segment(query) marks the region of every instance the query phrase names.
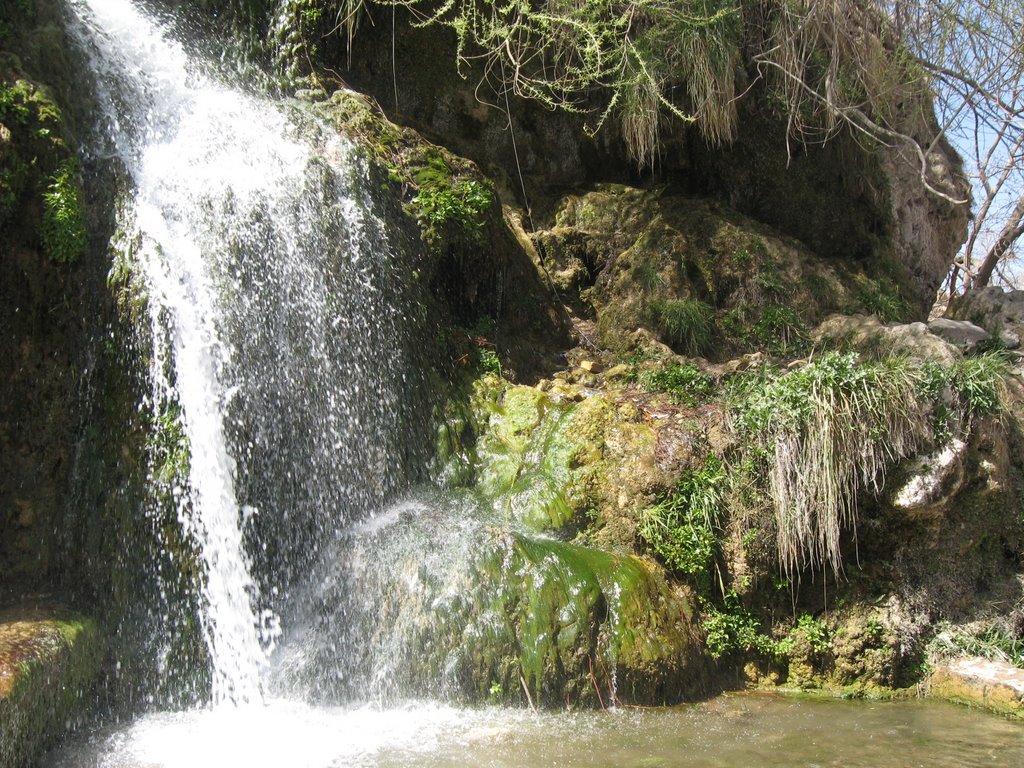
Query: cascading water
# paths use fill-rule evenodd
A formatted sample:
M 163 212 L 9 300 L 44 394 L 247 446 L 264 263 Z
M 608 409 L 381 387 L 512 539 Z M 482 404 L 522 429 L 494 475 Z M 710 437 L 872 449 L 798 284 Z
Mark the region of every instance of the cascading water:
M 153 412 L 179 411 L 192 459 L 180 490 L 180 522 L 196 543 L 203 569 L 203 626 L 211 660 L 213 701 L 238 703 L 260 701 L 263 672 L 278 632 L 275 608 L 302 567 L 315 559 L 319 545 L 344 522 L 377 505 L 395 487 L 405 436 L 404 365 L 392 251 L 370 206 L 358 190 L 359 164 L 342 140 L 319 141 L 315 123 L 269 102 L 217 84 L 192 68 L 184 51 L 127 0 L 83 0 L 76 8 L 80 38 L 95 68 L 110 148 L 126 168 L 135 191 L 119 222 L 136 244 L 134 258 L 143 275 L 152 325 Z M 254 560 L 275 563 L 254 578 Z

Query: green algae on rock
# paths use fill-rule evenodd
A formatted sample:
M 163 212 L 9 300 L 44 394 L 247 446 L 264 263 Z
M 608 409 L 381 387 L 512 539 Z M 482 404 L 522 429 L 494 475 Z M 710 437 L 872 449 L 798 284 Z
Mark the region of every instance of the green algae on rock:
M 101 672 L 105 658 L 104 643 L 99 625 L 91 618 L 56 608 L 25 607 L 0 609 L 0 762 L 0 767 L 11 768 L 34 763 L 48 746 L 86 717 L 90 706 L 95 704 L 92 690 Z

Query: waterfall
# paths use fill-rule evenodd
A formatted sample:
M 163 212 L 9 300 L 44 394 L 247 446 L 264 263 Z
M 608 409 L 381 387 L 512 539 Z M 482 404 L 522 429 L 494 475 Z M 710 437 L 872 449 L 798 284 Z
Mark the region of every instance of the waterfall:
M 191 454 L 186 478 L 181 478 L 179 519 L 194 543 L 203 567 L 202 626 L 211 659 L 214 702 L 259 702 L 267 658 L 279 634 L 278 609 L 326 540 L 344 524 L 380 504 L 399 482 L 407 421 L 399 276 L 394 251 L 363 190 L 365 173 L 351 145 L 317 126 L 302 109 L 284 106 L 220 83 L 191 64 L 182 47 L 128 0 L 81 0 L 73 5 L 77 35 L 97 74 L 103 148 L 124 164 L 133 191 L 118 218 L 122 241 L 132 242 L 133 260 L 143 279 L 151 321 L 151 411 L 178 414 Z

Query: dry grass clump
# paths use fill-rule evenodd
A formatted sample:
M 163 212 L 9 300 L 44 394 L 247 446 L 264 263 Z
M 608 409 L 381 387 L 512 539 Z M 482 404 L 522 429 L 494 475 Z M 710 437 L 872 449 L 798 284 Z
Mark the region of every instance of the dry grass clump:
M 794 576 L 806 568 L 831 567 L 837 575 L 841 568 L 840 536 L 844 530 L 856 530 L 858 492 L 865 490 L 875 494 L 881 492 L 887 470 L 900 460 L 920 453 L 941 439 L 964 432 L 972 414 L 996 410 L 1005 364 L 996 355 L 983 355 L 946 368 L 933 364 L 924 366 L 902 357 L 862 361 L 853 353 L 828 352 L 800 367 L 780 375 L 766 375 L 739 398 L 731 414 L 734 427 L 744 436 L 744 459 L 763 481 L 774 511 L 779 559 L 786 576 Z

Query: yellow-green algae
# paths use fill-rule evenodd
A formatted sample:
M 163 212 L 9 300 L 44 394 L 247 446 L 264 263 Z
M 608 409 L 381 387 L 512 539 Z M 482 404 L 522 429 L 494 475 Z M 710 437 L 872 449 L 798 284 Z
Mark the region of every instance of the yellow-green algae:
M 20 607 L 0 610 L 0 762 L 0 768 L 32 764 L 48 745 L 82 718 L 87 704 L 91 702 L 94 685 L 100 674 L 105 655 L 100 629 L 94 619 L 57 608 Z

